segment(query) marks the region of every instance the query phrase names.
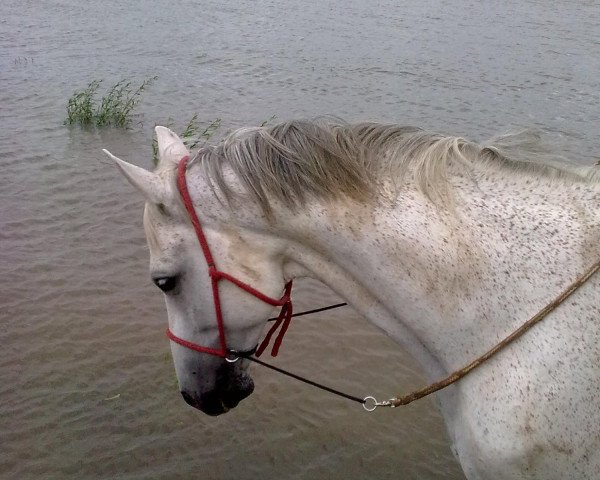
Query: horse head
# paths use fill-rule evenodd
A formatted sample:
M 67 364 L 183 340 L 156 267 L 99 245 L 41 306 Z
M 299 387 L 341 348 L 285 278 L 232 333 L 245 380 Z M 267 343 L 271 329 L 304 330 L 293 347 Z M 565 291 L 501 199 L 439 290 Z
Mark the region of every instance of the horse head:
M 234 362 L 228 361 L 229 350 L 250 351 L 256 347 L 267 318 L 275 306 L 285 303 L 267 302 L 263 299 L 280 299 L 286 283 L 283 275 L 282 245 L 273 237 L 231 223 L 231 209 L 226 208 L 197 168 L 197 176 L 188 169 L 190 201 L 202 224 L 201 230 L 215 266 L 211 266 L 181 197 L 177 184 L 178 164 L 190 154 L 180 138 L 165 127 L 156 127 L 159 156 L 158 167 L 151 172 L 126 162 L 105 151 L 111 157 L 130 183 L 145 196 L 144 226 L 150 253 L 150 275 L 154 284 L 163 292 L 167 308 L 171 349 L 181 394 L 187 403 L 211 415 L 218 415 L 228 411 L 253 392 L 254 384 L 247 371 L 248 361 L 242 358 Z

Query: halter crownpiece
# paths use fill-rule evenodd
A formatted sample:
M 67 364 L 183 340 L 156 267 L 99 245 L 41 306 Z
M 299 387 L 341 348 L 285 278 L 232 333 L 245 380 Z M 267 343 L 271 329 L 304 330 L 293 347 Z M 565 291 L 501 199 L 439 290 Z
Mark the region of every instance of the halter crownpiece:
M 260 356 L 266 348 L 276 330 L 281 327 L 271 351 L 271 356 L 277 356 L 280 347 L 293 315 L 293 309 L 291 296 L 292 284 L 291 280 L 286 284 L 283 296 L 278 299 L 270 297 L 266 295 L 244 282 L 225 272 L 218 270 L 198 217 L 195 211 L 192 200 L 187 187 L 186 174 L 189 156 L 183 156 L 178 165 L 177 186 L 193 226 L 208 267 L 208 273 L 211 281 L 213 300 L 219 335 L 219 348 L 215 348 L 204 346 L 188 341 L 177 336 L 167 327 L 166 334 L 169 339 L 187 348 L 200 352 L 222 357 L 227 359 L 231 353 L 247 353 L 228 348 L 225 333 L 225 326 L 222 311 L 218 286 L 221 280 L 227 280 L 263 302 L 273 306 L 282 306 L 280 314 L 262 342 L 256 349 L 256 356 Z

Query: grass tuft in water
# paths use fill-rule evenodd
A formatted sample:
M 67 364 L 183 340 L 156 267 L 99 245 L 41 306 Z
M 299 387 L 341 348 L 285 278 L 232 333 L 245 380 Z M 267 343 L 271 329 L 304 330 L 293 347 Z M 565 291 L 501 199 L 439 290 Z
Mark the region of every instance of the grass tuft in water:
M 65 123 L 70 124 L 78 123 L 82 125 L 89 125 L 93 123 L 96 109 L 95 104 L 94 97 L 98 89 L 101 82 L 100 80 L 95 80 L 90 83 L 86 89 L 74 93 L 68 101 L 67 108 L 67 118 Z
M 196 113 L 191 118 L 179 136 L 189 151 L 205 144 L 221 126 L 221 119 L 217 118 L 204 127 L 198 122 L 198 114 Z M 153 152 L 153 161 L 155 167 L 158 163 L 158 146 L 157 139 L 153 138 L 152 146 Z M 165 126 L 172 129 L 173 121 L 171 118 Z
M 264 127 L 268 125 L 274 120 L 278 117 L 277 116 L 276 114 L 273 114 L 270 118 L 265 120 L 261 123 L 260 127 Z
M 93 80 L 85 89 L 75 92 L 68 101 L 67 108 L 67 117 L 65 124 L 77 124 L 85 126 L 94 125 L 101 127 L 112 125 L 121 128 L 127 128 L 131 123 L 134 109 L 140 103 L 142 92 L 148 88 L 157 77 L 153 76 L 143 81 L 139 86 L 135 87 L 132 81 L 123 80 L 114 84 L 98 103 L 96 96 L 102 80 Z
M 209 140 L 221 127 L 222 122 L 220 118 L 215 119 L 203 128 L 198 121 L 198 114 L 196 113 L 191 118 L 179 136 L 188 150 L 192 150 L 199 146 L 201 147 L 206 144 Z M 158 146 L 157 139 L 153 138 L 152 146 L 153 154 L 153 162 L 154 166 L 158 166 Z M 273 114 L 270 118 L 262 122 L 260 126 L 264 127 L 278 117 Z M 173 119 L 170 119 L 165 126 L 173 130 Z

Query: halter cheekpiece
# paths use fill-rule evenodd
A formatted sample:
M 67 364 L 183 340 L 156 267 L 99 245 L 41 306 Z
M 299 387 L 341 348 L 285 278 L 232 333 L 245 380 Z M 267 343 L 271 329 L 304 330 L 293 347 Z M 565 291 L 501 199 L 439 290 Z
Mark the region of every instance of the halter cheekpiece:
M 266 348 L 275 332 L 281 327 L 272 348 L 271 356 L 277 355 L 284 336 L 289 326 L 293 313 L 292 298 L 291 300 L 292 281 L 286 282 L 283 296 L 278 299 L 267 296 L 246 283 L 225 272 L 218 270 L 194 207 L 187 185 L 186 174 L 189 156 L 183 156 L 178 165 L 177 186 L 193 226 L 207 264 L 212 287 L 213 301 L 219 335 L 219 349 L 200 345 L 178 337 L 167 327 L 166 334 L 171 340 L 189 349 L 225 358 L 238 352 L 234 349 L 228 348 L 225 332 L 225 325 L 222 312 L 219 290 L 219 282 L 225 279 L 263 302 L 273 306 L 280 306 L 281 310 L 273 325 L 262 342 L 257 346 L 255 355 L 259 357 Z

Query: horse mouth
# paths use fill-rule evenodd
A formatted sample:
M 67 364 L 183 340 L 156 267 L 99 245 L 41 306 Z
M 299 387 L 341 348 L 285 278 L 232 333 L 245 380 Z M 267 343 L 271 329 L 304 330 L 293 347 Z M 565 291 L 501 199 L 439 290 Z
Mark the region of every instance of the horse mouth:
M 222 389 L 218 388 L 201 394 L 191 394 L 183 390 L 181 392 L 184 399 L 189 405 L 197 409 L 210 416 L 217 416 L 226 413 L 237 406 L 241 401 L 249 396 L 254 391 L 254 384 L 251 378 L 247 377 L 246 381 L 240 384 L 233 385 Z

